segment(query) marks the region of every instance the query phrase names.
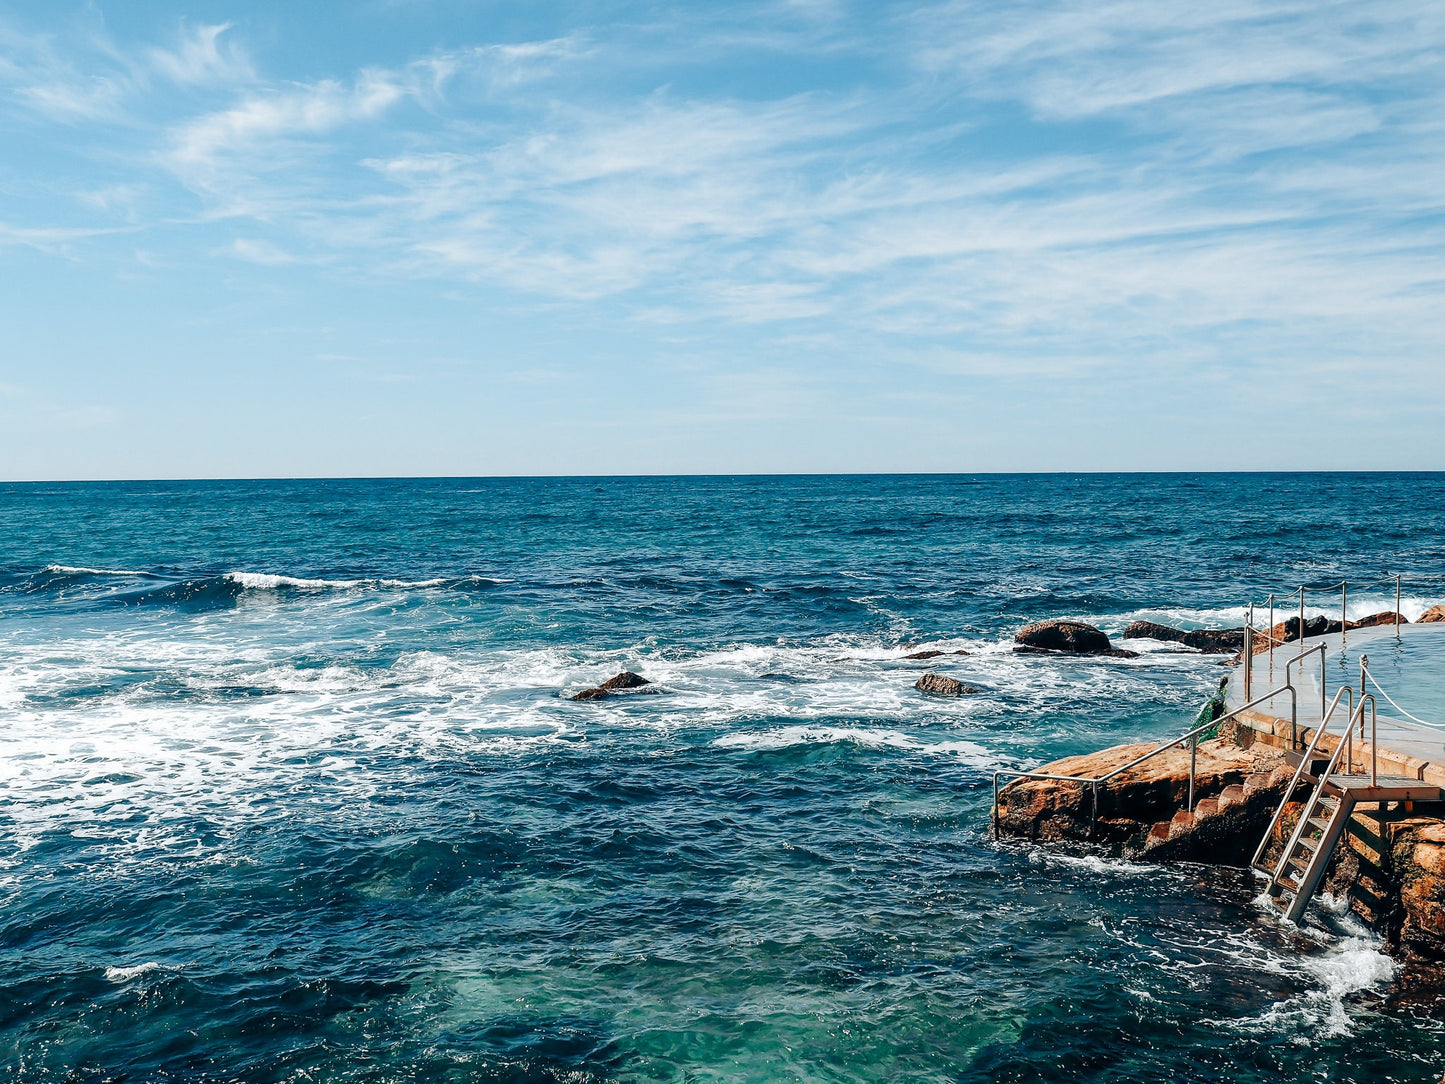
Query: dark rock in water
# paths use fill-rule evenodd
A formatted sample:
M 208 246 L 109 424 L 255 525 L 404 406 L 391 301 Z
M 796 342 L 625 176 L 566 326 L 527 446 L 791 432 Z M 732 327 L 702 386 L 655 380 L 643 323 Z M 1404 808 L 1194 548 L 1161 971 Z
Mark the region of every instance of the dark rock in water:
M 623 671 L 595 688 L 586 689 L 569 698 L 575 701 L 588 701 L 604 699 L 619 692 L 651 685 L 650 681 L 631 671 Z
M 1079 622 L 1053 620 L 1028 624 L 1015 635 L 1015 642 L 1022 647 L 1035 650 L 1077 654 L 1103 654 L 1112 651 L 1112 646 L 1107 635 L 1095 627 Z
M 914 686 L 921 691 L 933 695 L 955 697 L 980 692 L 977 688 L 963 683 L 953 678 L 930 672 L 921 676 Z
M 1241 650 L 1245 636 L 1243 628 L 1219 630 L 1208 629 L 1187 631 L 1149 621 L 1137 621 L 1130 624 L 1123 633 L 1123 639 L 1147 638 L 1163 642 L 1175 642 L 1208 653 L 1223 653 Z
M 1207 653 L 1225 653 L 1242 649 L 1244 641 L 1244 628 L 1216 630 L 1205 629 L 1186 632 L 1182 640 L 1185 645 Z
M 1101 653 L 1109 657 L 1130 659 L 1139 657 L 1141 653 L 1127 649 L 1109 649 L 1111 650 Z
M 1183 642 L 1187 633 L 1183 630 L 1148 621 L 1136 621 L 1127 626 L 1121 637 L 1126 639 L 1141 638 L 1148 638 L 1163 642 Z
M 935 658 L 945 654 L 941 651 L 937 650 L 925 650 L 903 656 L 907 660 L 925 660 Z

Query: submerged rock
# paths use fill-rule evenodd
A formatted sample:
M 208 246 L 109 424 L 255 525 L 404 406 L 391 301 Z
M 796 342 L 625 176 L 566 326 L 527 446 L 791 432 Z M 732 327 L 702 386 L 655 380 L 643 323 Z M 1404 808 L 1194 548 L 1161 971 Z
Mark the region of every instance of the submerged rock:
M 943 655 L 943 652 L 938 650 L 926 650 L 917 652 L 903 656 L 907 660 L 925 660 L 935 658 Z
M 1026 649 L 1076 654 L 1109 654 L 1113 649 L 1107 635 L 1097 628 L 1080 622 L 1061 620 L 1050 620 L 1027 625 L 1016 634 L 1014 643 Z
M 925 693 L 933 695 L 955 697 L 980 692 L 977 688 L 946 676 L 930 672 L 921 676 L 915 684 L 916 688 Z
M 652 682 L 631 671 L 623 671 L 594 688 L 585 689 L 569 698 L 575 701 L 588 701 L 604 699 L 619 692 L 638 688 L 652 684 Z

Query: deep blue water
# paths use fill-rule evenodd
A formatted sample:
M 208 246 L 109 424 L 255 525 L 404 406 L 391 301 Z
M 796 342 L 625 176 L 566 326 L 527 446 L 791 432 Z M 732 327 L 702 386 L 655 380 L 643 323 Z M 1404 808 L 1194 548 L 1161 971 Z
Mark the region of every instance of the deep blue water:
M 1217 658 L 1150 647 L 1138 660 L 1018 657 L 1007 641 L 1027 620 L 1081 616 L 1116 634 L 1136 616 L 1192 627 L 1239 623 L 1244 603 L 1274 588 L 1403 574 L 1407 613 L 1445 598 L 1445 475 L 1162 476 L 1158 475 L 16 484 L 0 489 L 0 1078 L 26 1082 L 210 1081 L 1438 1081 L 1445 1070 L 1445 1031 L 1431 1002 L 1400 997 L 1397 971 L 1368 934 L 1324 909 L 1304 932 L 1285 932 L 1254 904 L 1250 878 L 1212 869 L 1146 867 L 989 840 L 991 772 L 1185 728 L 1222 673 Z M 564 697 L 627 667 L 655 680 L 654 691 L 589 704 Z M 983 688 L 971 699 L 927 700 L 911 686 L 929 666 Z M 1358 612 L 1383 609 L 1394 593 L 1382 585 L 1351 596 Z M 923 646 L 970 652 L 920 663 L 901 658 Z

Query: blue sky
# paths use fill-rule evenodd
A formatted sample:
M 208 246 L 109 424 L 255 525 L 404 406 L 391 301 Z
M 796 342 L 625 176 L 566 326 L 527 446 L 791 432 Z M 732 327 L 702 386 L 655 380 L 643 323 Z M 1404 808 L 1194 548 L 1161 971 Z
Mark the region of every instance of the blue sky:
M 812 0 L 707 5 L 379 0 L 351 3 L 0 3 L 0 478 L 979 470 L 1445 468 L 1445 6 L 1435 2 L 1254 2 L 858 3 Z

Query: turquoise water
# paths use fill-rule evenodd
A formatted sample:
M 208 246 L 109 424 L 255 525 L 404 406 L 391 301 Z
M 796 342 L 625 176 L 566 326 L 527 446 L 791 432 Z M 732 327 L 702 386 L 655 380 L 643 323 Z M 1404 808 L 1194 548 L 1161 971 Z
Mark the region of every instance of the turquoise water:
M 1445 598 L 1445 478 L 1435 475 L 672 479 L 0 485 L 0 1076 L 14 1081 L 262 1081 L 1438 1081 L 1445 1068 L 1438 1003 L 1401 993 L 1395 968 L 1369 936 L 1325 909 L 1304 932 L 1283 931 L 1254 904 L 1246 876 L 1189 866 L 1159 869 L 990 841 L 987 819 L 992 771 L 1183 729 L 1219 679 L 1218 659 L 1147 644 L 1139 660 L 1016 657 L 1007 641 L 1026 620 L 1076 615 L 1116 633 L 1140 616 L 1192 627 L 1239 623 L 1244 601 L 1271 588 L 1403 572 L 1409 610 Z M 565 698 L 627 666 L 655 680 L 654 691 L 591 704 Z M 959 701 L 924 699 L 911 685 L 930 665 L 984 690 Z M 901 656 L 928 647 L 969 654 L 911 663 Z M 1383 507 L 1412 509 L 1408 522 L 1380 526 Z

